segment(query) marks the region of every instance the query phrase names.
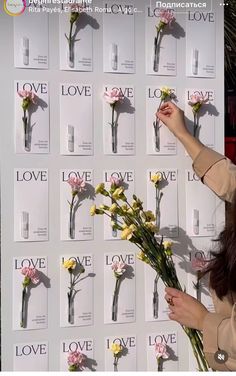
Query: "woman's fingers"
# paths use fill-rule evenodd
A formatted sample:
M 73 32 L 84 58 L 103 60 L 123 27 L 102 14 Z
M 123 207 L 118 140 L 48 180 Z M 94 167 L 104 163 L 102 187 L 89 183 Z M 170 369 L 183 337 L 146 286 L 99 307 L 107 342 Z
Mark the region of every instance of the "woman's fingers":
M 172 297 L 181 297 L 183 293 L 179 290 L 173 288 L 167 287 L 166 286 L 165 291 L 166 293 Z

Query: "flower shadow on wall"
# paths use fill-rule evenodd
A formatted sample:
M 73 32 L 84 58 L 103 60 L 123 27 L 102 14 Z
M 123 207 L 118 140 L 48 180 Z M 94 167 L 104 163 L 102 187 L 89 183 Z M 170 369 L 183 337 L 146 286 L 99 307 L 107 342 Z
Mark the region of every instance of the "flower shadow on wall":
M 80 30 L 84 29 L 88 25 L 92 27 L 92 28 L 96 30 L 99 29 L 99 25 L 96 19 L 89 15 L 86 11 L 86 2 L 82 1 L 80 2 L 82 3 L 75 3 L 70 5 L 70 27 L 68 36 L 65 32 L 65 38 L 67 39 L 68 43 L 68 61 L 70 68 L 74 68 L 74 47 L 76 42 L 79 42 L 80 39 L 76 39 L 77 35 L 78 35 Z
M 22 296 L 22 302 L 21 313 L 20 326 L 23 328 L 27 328 L 28 314 L 28 310 L 30 299 L 32 289 L 33 290 L 39 286 L 42 283 L 47 289 L 51 287 L 50 278 L 42 272 L 33 268 L 27 268 L 22 268 L 21 273 L 25 276 L 24 280 L 22 284 L 23 285 Z M 28 277 L 26 276 L 31 275 L 33 276 L 35 273 L 35 279 L 34 281 L 34 277 Z M 26 269 L 30 270 L 29 271 L 28 273 Z

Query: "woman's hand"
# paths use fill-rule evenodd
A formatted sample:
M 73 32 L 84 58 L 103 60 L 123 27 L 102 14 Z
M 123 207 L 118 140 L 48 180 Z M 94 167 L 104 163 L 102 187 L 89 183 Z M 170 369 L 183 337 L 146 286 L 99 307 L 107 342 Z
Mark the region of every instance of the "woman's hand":
M 169 315 L 169 319 L 176 321 L 182 325 L 191 328 L 201 330 L 203 329 L 203 323 L 205 317 L 208 312 L 204 305 L 191 296 L 187 294 L 176 289 L 167 287 L 165 289 L 166 293 L 165 298 L 168 303 L 169 303 L 169 307 L 171 312 Z
M 184 113 L 181 109 L 171 102 L 165 102 L 160 108 L 159 112 L 156 113 L 156 115 L 169 129 L 177 138 L 179 138 L 187 133 L 189 133 L 186 127 L 184 117 Z
M 165 102 L 160 108 L 159 112 L 156 113 L 157 118 L 159 118 L 168 128 L 179 140 L 182 143 L 190 157 L 194 160 L 200 152 L 203 149 L 204 145 L 190 133 L 185 124 L 184 113 L 181 109 L 171 102 Z

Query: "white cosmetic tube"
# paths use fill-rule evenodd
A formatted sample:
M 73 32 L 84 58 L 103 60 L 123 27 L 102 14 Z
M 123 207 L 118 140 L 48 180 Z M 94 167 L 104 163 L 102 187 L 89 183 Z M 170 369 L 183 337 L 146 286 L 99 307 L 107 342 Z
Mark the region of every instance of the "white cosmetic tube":
M 118 48 L 117 44 L 113 43 L 112 43 L 110 47 L 110 62 L 112 70 L 117 70 L 118 68 Z
M 22 37 L 21 44 L 22 42 L 22 56 L 23 64 L 25 65 L 29 65 L 29 38 L 25 37 Z
M 23 211 L 21 215 L 21 234 L 22 238 L 27 239 L 29 238 L 29 213 L 24 211 Z
M 68 147 L 68 151 L 70 152 L 74 152 L 74 127 L 72 125 L 68 125 L 67 129 L 67 133 Z
M 197 75 L 198 73 L 198 67 L 199 51 L 196 49 L 192 49 L 192 73 L 193 75 Z
M 193 211 L 193 233 L 196 235 L 200 234 L 199 233 L 199 210 L 195 209 Z

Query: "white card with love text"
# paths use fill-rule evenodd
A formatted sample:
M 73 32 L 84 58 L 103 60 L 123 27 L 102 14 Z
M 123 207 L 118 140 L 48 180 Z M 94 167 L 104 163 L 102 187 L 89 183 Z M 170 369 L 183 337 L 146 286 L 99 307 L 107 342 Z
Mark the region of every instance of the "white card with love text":
M 15 81 L 15 118 L 14 122 L 15 134 L 15 152 L 26 154 L 32 153 L 43 154 L 49 152 L 49 89 L 48 82 L 44 81 L 34 81 L 29 80 L 25 81 Z M 34 93 L 35 97 L 30 103 L 27 109 L 22 109 L 23 99 L 18 93 L 19 91 L 23 96 L 25 91 Z
M 130 252 L 116 253 L 113 252 L 104 254 L 104 320 L 105 324 L 112 324 L 134 322 L 135 320 L 135 254 Z M 119 280 L 115 276 L 112 266 L 116 262 L 124 264 L 124 272 Z
M 137 346 L 136 341 L 136 335 L 130 335 L 124 334 L 126 335 L 110 336 L 105 338 L 105 371 L 112 372 L 119 372 L 128 371 L 132 372 L 136 371 L 136 350 Z M 122 349 L 118 356 L 117 365 L 116 363 L 113 352 L 111 351 L 111 347 L 113 344 L 118 345 L 122 347 Z
M 93 256 L 90 254 L 64 255 L 60 257 L 60 327 L 87 326 L 93 324 L 93 286 L 95 274 L 93 272 L 94 268 L 93 263 Z M 76 262 L 76 266 L 71 272 L 63 266 L 64 262 L 68 260 L 72 260 Z
M 155 170 L 153 169 L 147 171 L 147 209 L 152 210 L 156 217 L 156 225 L 160 230 L 160 234 L 166 237 L 178 237 L 178 194 L 177 183 L 178 177 L 178 173 L 177 169 L 162 169 L 160 168 Z M 162 180 L 158 183 L 158 187 L 156 188 L 154 183 L 151 181 L 151 177 L 157 174 L 160 174 Z
M 13 371 L 22 372 L 28 371 L 31 372 L 48 372 L 48 356 L 49 358 L 48 349 L 48 341 L 42 341 L 40 342 L 36 342 L 18 343 L 13 345 Z
M 150 5 L 145 8 L 146 15 L 145 19 L 146 33 L 146 73 L 152 75 L 176 76 L 177 58 L 177 39 L 178 25 L 176 21 L 173 22 L 171 26 L 167 25 L 164 28 L 160 33 L 155 44 L 155 38 L 157 38 L 157 27 L 160 23 L 160 19 L 159 14 L 160 8 L 152 7 L 150 2 Z
M 169 315 L 169 310 L 168 305 L 164 297 L 165 295 L 165 286 L 161 279 L 157 274 L 150 266 L 145 264 L 145 321 L 164 321 L 169 320 L 168 313 Z
M 16 168 L 14 171 L 14 241 L 48 241 L 48 169 L 24 168 L 26 169 Z
M 207 266 L 207 260 L 210 260 L 211 257 L 210 252 L 207 252 L 201 249 L 199 250 L 193 251 L 189 253 L 189 262 L 188 267 L 189 265 L 188 278 L 188 293 L 197 299 L 206 307 L 209 312 L 215 312 L 215 310 L 212 299 L 211 293 L 209 289 L 209 273 L 200 279 L 198 277 L 198 270 L 201 271 L 201 267 L 198 267 L 199 263 L 199 260 L 203 260 L 203 266 L 205 261 Z
M 186 75 L 189 77 L 201 77 L 214 78 L 216 73 L 216 48 L 215 17 L 215 13 L 211 11 L 205 13 L 201 9 L 194 11 L 187 11 L 186 14 Z
M 14 65 L 16 68 L 33 69 L 48 69 L 48 60 L 49 52 L 48 43 L 49 35 L 48 37 L 49 18 L 47 13 L 43 12 L 39 4 L 32 4 L 31 6 L 27 7 L 20 17 L 14 17 Z M 43 30 L 43 32 L 38 32 L 39 30 Z
M 169 354 L 169 358 L 165 360 L 161 363 L 161 371 L 179 371 L 178 346 L 178 339 L 177 332 L 173 331 L 169 332 L 155 331 L 157 332 L 147 335 L 147 371 L 151 371 L 154 372 L 158 370 L 158 366 L 156 357 L 155 352 L 155 344 L 162 343 L 166 345 L 166 350 Z
M 116 169 L 118 170 L 108 170 L 104 171 L 103 176 L 103 180 L 105 184 L 105 189 L 109 191 L 111 187 L 110 179 L 119 179 L 118 187 L 124 187 L 124 193 L 129 201 L 127 202 L 132 202 L 132 197 L 134 193 L 134 189 L 135 179 L 134 170 L 122 170 Z M 119 224 L 118 220 L 118 216 L 114 213 L 114 214 L 110 213 L 111 218 L 104 214 L 104 240 L 120 240 L 121 232 L 113 227 L 112 224 L 113 221 Z M 104 204 L 110 207 L 114 203 L 111 197 L 104 197 Z
M 135 13 L 133 0 L 129 1 L 129 5 L 125 0 L 120 0 L 118 4 L 113 0 L 107 0 L 103 2 L 103 68 L 104 72 L 115 73 L 128 73 L 130 74 L 135 73 L 135 49 L 134 26 L 134 15 Z
M 104 92 L 110 92 L 114 89 L 118 89 L 124 97 L 120 101 L 116 102 L 114 106 L 111 106 L 103 97 L 103 130 L 104 150 L 104 154 L 115 155 L 135 155 L 135 112 L 134 103 L 135 99 L 134 88 L 128 85 L 124 86 L 115 87 L 114 85 L 106 85 L 104 88 Z
M 216 220 L 215 216 L 216 206 L 216 198 L 213 192 L 212 192 L 202 183 L 200 178 L 191 170 L 185 170 L 186 188 L 186 231 L 188 235 L 193 237 L 204 236 L 214 236 L 216 229 Z
M 13 298 L 13 330 L 22 330 L 43 329 L 47 328 L 48 313 L 47 310 L 47 290 L 50 286 L 50 281 L 47 276 L 47 258 L 40 256 L 24 257 L 17 257 L 13 259 Z M 21 268 L 35 268 L 37 281 L 32 280 L 24 289 L 22 284 L 27 276 L 28 271 Z
M 152 86 L 148 86 L 146 89 L 146 140 L 147 144 L 146 146 L 147 154 L 156 155 L 176 155 L 177 151 L 177 147 L 176 138 L 160 120 L 156 118 L 156 113 L 163 102 L 161 99 L 161 87 Z M 172 87 L 170 88 L 172 91 L 174 96 L 176 96 L 176 89 Z
M 70 4 L 62 4 L 62 12 L 59 16 L 60 19 L 59 24 L 59 34 L 60 56 L 60 69 L 65 70 L 80 71 L 89 72 L 93 70 L 93 27 L 97 28 L 99 27 L 96 20 L 91 16 L 89 12 L 83 11 L 78 13 L 78 17 L 74 24 L 70 23 L 71 13 Z
M 82 354 L 84 358 L 81 365 L 77 369 L 77 371 L 82 371 L 87 372 L 96 370 L 96 368 L 95 368 L 97 364 L 94 358 L 94 344 L 93 339 L 89 338 L 75 338 L 73 339 L 66 339 L 61 341 L 60 352 L 60 371 L 68 372 L 69 364 L 68 365 L 68 360 L 69 354 L 74 352 L 78 352 Z
M 93 204 L 94 195 L 93 178 L 93 172 L 90 168 L 85 170 L 79 169 L 73 169 L 60 170 L 60 196 L 61 230 L 61 240 L 93 240 L 93 219 L 90 214 L 90 209 Z M 85 187 L 78 187 L 78 193 L 73 196 L 73 190 L 67 180 L 73 178 L 83 179 L 82 185 Z
M 60 84 L 60 150 L 62 155 L 93 155 L 93 99 L 92 86 L 88 84 L 66 83 Z
M 193 134 L 194 126 L 194 115 L 192 110 L 192 106 L 188 104 L 190 100 L 191 95 L 199 95 L 203 97 L 208 100 L 207 103 L 203 103 L 197 115 L 198 123 L 198 127 L 196 133 L 196 137 L 205 145 L 210 148 L 214 149 L 215 145 L 215 117 L 219 115 L 219 113 L 214 104 L 215 100 L 215 94 L 214 90 L 210 89 L 187 89 L 185 96 L 185 113 L 187 121 L 187 125 L 191 134 Z

